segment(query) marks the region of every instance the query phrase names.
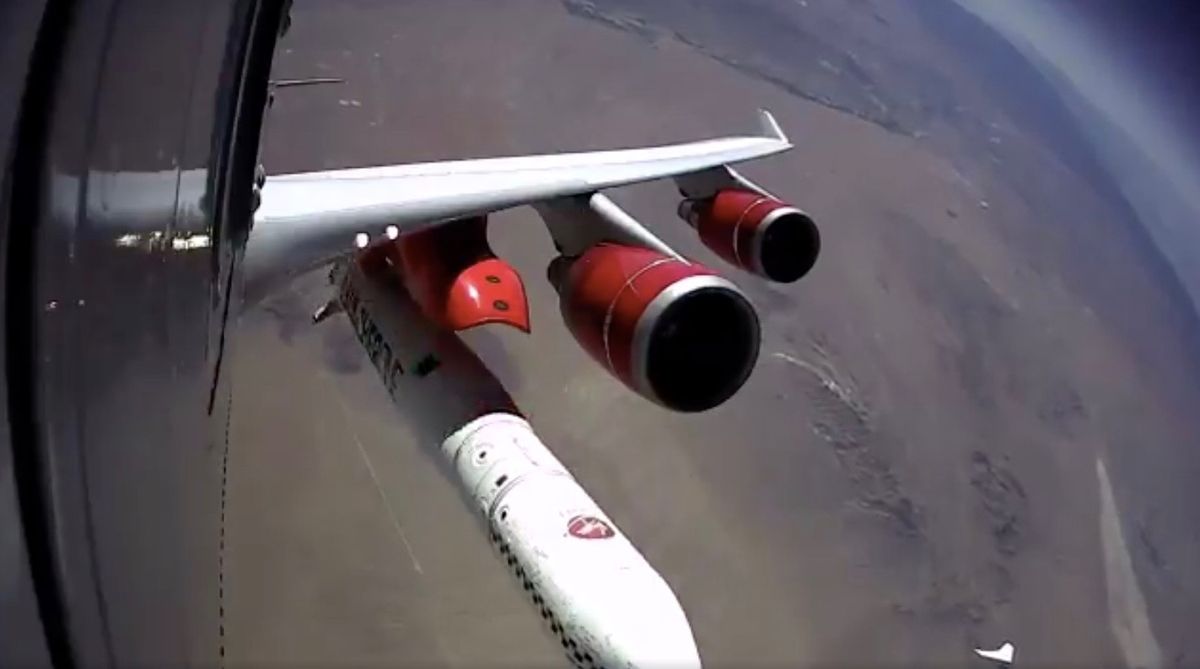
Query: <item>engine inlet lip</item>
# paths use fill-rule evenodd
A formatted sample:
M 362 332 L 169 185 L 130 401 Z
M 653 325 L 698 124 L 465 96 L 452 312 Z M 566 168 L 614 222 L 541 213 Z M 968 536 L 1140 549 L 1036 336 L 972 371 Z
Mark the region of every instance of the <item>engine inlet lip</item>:
M 740 388 L 749 376 L 757 359 L 760 344 L 761 326 L 750 301 L 738 286 L 725 278 L 716 275 L 704 274 L 687 277 L 672 284 L 655 296 L 639 317 L 635 327 L 631 344 L 631 378 L 634 388 L 644 396 L 669 409 L 679 410 L 657 392 L 650 380 L 648 358 L 652 338 L 655 328 L 665 311 L 681 299 L 696 293 L 717 290 L 729 293 L 735 299 L 740 299 L 753 318 L 752 325 L 754 349 L 732 383 L 733 391 L 722 394 L 713 406 L 719 405 Z M 701 360 L 695 360 L 696 365 L 706 364 Z

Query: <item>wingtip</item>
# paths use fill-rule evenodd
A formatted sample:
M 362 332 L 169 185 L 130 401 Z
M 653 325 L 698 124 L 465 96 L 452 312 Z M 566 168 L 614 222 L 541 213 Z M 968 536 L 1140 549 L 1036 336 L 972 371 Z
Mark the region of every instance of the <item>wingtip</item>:
M 758 112 L 759 128 L 762 136 L 775 139 L 788 144 L 789 140 L 772 114 L 768 110 L 759 108 Z

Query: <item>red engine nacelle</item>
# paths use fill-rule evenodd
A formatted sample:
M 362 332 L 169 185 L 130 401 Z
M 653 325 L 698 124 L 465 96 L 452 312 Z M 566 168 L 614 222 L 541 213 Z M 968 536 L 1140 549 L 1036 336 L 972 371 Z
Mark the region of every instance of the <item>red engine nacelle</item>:
M 811 218 L 799 210 L 775 199 L 750 190 L 728 189 L 718 192 L 714 197 L 702 200 L 684 200 L 679 206 L 679 215 L 696 229 L 703 243 L 730 263 L 776 282 L 791 283 L 804 276 L 814 265 L 820 250 L 819 231 Z
M 735 285 L 703 266 L 643 248 L 601 242 L 575 259 L 560 257 L 551 263 L 548 273 L 560 296 L 560 306 L 566 325 L 585 350 L 634 391 L 672 410 L 688 412 L 704 411 L 723 403 L 747 381 L 757 359 L 760 345 L 760 323 L 752 305 Z
M 426 316 L 447 330 L 458 331 L 488 323 L 508 324 L 523 331 L 529 332 L 529 315 L 526 294 L 519 274 L 505 261 L 496 257 L 488 244 L 486 232 L 486 217 L 477 217 L 450 222 L 424 230 L 404 234 L 387 247 L 389 255 L 395 263 L 409 292 Z

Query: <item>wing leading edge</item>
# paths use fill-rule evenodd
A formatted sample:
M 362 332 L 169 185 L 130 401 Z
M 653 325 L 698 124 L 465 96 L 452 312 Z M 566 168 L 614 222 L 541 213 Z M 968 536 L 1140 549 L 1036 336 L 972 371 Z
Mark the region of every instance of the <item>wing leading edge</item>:
M 299 273 L 334 260 L 354 250 L 356 234 L 365 233 L 374 239 L 392 225 L 404 232 L 471 215 L 478 215 L 540 201 L 664 178 L 674 177 L 776 154 L 792 147 L 770 112 L 759 110 L 759 135 L 736 136 L 663 146 L 603 151 L 491 158 L 312 172 L 268 177 L 262 188 L 261 201 L 247 245 L 244 267 L 248 297 L 260 292 L 255 286 L 273 278 Z

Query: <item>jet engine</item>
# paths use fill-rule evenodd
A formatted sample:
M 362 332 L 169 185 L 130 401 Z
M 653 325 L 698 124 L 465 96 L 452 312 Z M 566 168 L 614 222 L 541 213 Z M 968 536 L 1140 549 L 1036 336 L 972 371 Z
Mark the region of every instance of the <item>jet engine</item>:
M 496 323 L 509 325 L 526 332 L 530 331 L 527 297 L 519 274 L 505 261 L 496 257 L 487 241 L 487 222 L 485 217 L 473 217 L 402 235 L 386 249 L 398 268 L 409 292 L 427 317 L 448 330 L 459 331 L 487 323 Z
M 560 296 L 560 309 L 568 329 L 590 355 L 635 392 L 670 409 L 683 412 L 700 412 L 716 407 L 731 397 L 747 381 L 759 354 L 761 325 L 754 309 L 742 292 L 733 284 L 702 265 L 640 247 L 605 242 L 594 245 L 576 258 L 559 257 L 550 263 L 547 274 Z
M 704 244 L 728 262 L 770 280 L 782 283 L 794 282 L 804 276 L 814 265 L 820 250 L 819 231 L 811 218 L 801 211 L 774 198 L 754 191 L 742 189 L 724 189 L 711 198 L 684 200 L 679 207 L 679 215 L 695 229 Z

